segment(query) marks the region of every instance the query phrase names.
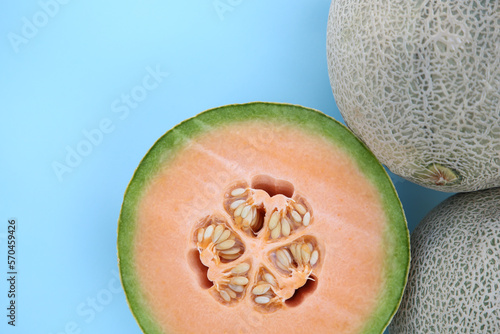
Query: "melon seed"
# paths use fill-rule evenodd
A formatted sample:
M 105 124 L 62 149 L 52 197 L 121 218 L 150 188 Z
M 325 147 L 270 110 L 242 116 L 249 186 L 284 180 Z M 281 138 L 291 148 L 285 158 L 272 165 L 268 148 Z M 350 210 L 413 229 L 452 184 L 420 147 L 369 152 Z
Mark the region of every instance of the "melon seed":
M 243 292 L 244 288 L 242 285 L 228 284 L 229 288 L 234 291 L 237 292 Z
M 308 242 L 307 245 L 309 248 L 311 252 L 315 249 L 314 248 L 311 242 Z
M 310 212 L 307 212 L 304 216 L 302 220 L 302 223 L 304 226 L 308 226 L 310 223 Z
M 216 248 L 219 250 L 226 250 L 232 248 L 235 244 L 236 243 L 235 240 L 232 240 L 230 239 L 216 245 Z
M 290 225 L 288 221 L 284 216 L 281 221 L 281 233 L 286 237 L 290 235 L 291 229 Z
M 224 290 L 220 290 L 222 291 L 219 291 L 220 296 L 227 302 L 228 302 L 232 299 L 231 298 L 228 293 Z
M 295 222 L 300 223 L 302 222 L 302 218 L 298 212 L 294 210 L 295 211 L 292 211 L 291 215 Z
M 244 262 L 243 262 L 234 267 L 231 271 L 231 273 L 236 274 L 241 274 L 245 273 L 250 269 L 250 265 L 248 263 Z
M 240 216 L 242 211 L 245 206 L 245 204 L 242 204 L 238 206 L 234 212 L 234 217 L 238 217 Z
M 237 276 L 239 277 L 235 277 L 231 278 L 230 283 L 234 285 L 244 286 L 244 285 L 248 284 L 248 279 L 245 277 Z
M 253 226 L 254 226 L 257 221 L 257 209 L 258 208 L 254 207 L 252 209 L 252 217 L 250 225 Z
M 212 242 L 215 243 L 216 243 L 219 238 L 224 230 L 224 226 L 220 225 L 218 225 L 215 229 L 212 236 Z
M 291 253 L 294 259 L 297 259 L 297 255 L 296 248 L 297 244 L 291 244 L 289 247 Z
M 301 248 L 301 251 L 302 259 L 304 263 L 305 264 L 309 263 L 310 258 L 311 256 L 311 252 L 308 245 L 307 244 L 303 244 Z
M 205 232 L 204 228 L 200 228 L 198 231 L 197 238 L 198 242 L 202 243 L 201 242 L 203 241 L 204 237 L 204 232 Z
M 279 215 L 278 211 L 275 211 L 271 216 L 269 223 L 269 229 L 272 230 L 275 228 L 279 221 Z
M 264 274 L 264 278 L 270 285 L 271 283 L 271 285 L 276 287 L 276 282 L 274 278 L 271 274 L 267 273 Z
M 254 287 L 252 291 L 253 294 L 256 295 L 262 295 L 266 293 L 270 289 L 271 285 L 268 283 L 263 283 L 265 284 L 260 284 Z
M 226 229 L 220 236 L 217 240 L 217 242 L 218 244 L 223 242 L 227 240 L 231 235 L 231 231 Z
M 258 304 L 266 304 L 270 302 L 270 298 L 265 296 L 259 296 L 254 299 L 254 301 Z
M 316 264 L 319 257 L 319 254 L 317 250 L 314 250 L 311 255 L 310 262 L 310 263 L 312 266 Z
M 247 217 L 250 212 L 250 211 L 252 207 L 251 205 L 247 205 L 242 211 L 241 216 L 244 220 Z
M 231 203 L 233 204 L 230 205 L 230 209 L 234 210 L 239 206 L 244 203 L 245 203 L 245 200 L 237 200 Z
M 289 267 L 291 263 L 290 260 L 289 255 L 287 251 L 282 249 L 279 249 L 276 253 L 276 257 L 280 264 L 281 263 L 285 269 Z
M 279 222 L 276 227 L 271 231 L 271 237 L 272 239 L 276 239 L 280 236 L 281 232 L 281 228 Z
M 289 272 L 289 268 L 288 266 L 284 266 L 280 261 L 277 261 L 276 264 L 278 267 L 279 268 L 284 271 L 287 272 Z
M 293 205 L 295 209 L 300 215 L 304 215 L 307 211 L 305 207 L 302 205 L 298 203 L 294 203 Z
M 210 225 L 210 226 L 206 228 L 204 235 L 204 239 L 206 239 L 210 238 L 214 230 L 214 225 Z
M 236 259 L 240 257 L 240 254 L 239 253 L 233 254 L 225 254 L 221 253 L 219 256 L 223 258 L 228 261 Z
M 241 248 L 237 247 L 232 247 L 232 248 L 225 250 L 224 250 L 219 253 L 223 254 L 228 255 L 233 255 L 239 253 L 241 250 Z
M 256 208 L 253 208 L 249 206 L 251 209 L 247 215 L 243 218 L 243 227 L 247 227 L 246 228 L 254 225 L 256 221 L 256 214 L 257 216 Z M 242 215 L 243 217 L 243 212 Z
M 225 289 L 226 293 L 232 298 L 235 299 L 237 296 L 235 292 L 233 290 L 229 289 Z
M 235 197 L 240 196 L 246 192 L 246 189 L 242 188 L 237 188 L 233 190 L 232 189 L 231 196 Z

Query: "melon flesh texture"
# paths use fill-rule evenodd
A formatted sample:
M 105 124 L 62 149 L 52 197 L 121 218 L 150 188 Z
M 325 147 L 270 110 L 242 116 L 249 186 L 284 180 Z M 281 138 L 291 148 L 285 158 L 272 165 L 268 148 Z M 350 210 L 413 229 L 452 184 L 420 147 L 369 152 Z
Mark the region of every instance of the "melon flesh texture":
M 412 261 L 408 283 L 400 308 L 390 326 L 390 334 L 416 333 L 500 333 L 500 187 L 476 192 L 454 195 L 439 205 L 426 216 L 411 235 Z
M 221 108 L 206 112 L 176 127 L 159 140 L 141 163 L 126 193 L 120 221 L 118 246 L 122 279 L 130 306 L 145 333 L 295 333 L 306 330 L 315 333 L 381 333 L 397 308 L 406 279 L 409 258 L 407 229 L 402 209 L 392 186 L 383 169 L 369 152 L 341 125 L 316 111 L 287 105 L 257 103 Z M 229 187 L 236 182 L 244 181 L 251 185 L 256 175 L 287 181 L 293 186 L 293 192 L 306 199 L 313 217 L 309 226 L 292 231 L 290 240 L 305 237 L 314 240 L 319 256 L 318 264 L 311 268 L 315 286 L 299 303 L 278 303 L 276 308 L 271 310 L 256 304 L 250 290 L 257 274 L 249 275 L 248 290 L 229 305 L 208 290 L 199 266 L 193 264 L 193 252 L 196 248 L 196 231 L 204 217 L 214 216 L 227 218 L 227 226 L 244 241 L 246 250 L 242 257 L 252 267 L 251 272 L 256 273 L 278 244 L 287 245 L 281 241 L 271 240 L 264 226 L 258 238 L 244 233 L 236 227 L 224 206 Z M 267 269 L 275 276 L 280 276 L 280 270 L 268 263 Z M 278 202 L 282 195 L 270 199 L 265 192 L 257 190 L 261 197 Z M 269 221 L 269 213 L 263 220 L 266 225 Z
M 327 51 L 330 80 L 335 100 L 349 128 L 370 148 L 377 158 L 393 172 L 411 181 L 429 188 L 450 192 L 472 191 L 500 186 L 500 2 L 484 0 L 453 1 L 421 0 L 417 1 L 333 0 L 330 9 L 327 36 Z

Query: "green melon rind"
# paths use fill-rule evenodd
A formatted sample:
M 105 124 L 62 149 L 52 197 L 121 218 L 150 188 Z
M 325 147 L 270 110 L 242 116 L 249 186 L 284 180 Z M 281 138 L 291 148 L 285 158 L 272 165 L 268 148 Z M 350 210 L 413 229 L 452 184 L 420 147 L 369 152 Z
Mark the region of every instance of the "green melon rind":
M 150 149 L 137 168 L 126 190 L 118 224 L 118 258 L 122 284 L 126 294 L 128 303 L 133 314 L 143 331 L 148 334 L 165 333 L 152 317 L 139 285 L 134 268 L 134 255 L 133 250 L 136 221 L 136 210 L 143 191 L 159 171 L 167 166 L 190 139 L 216 127 L 234 122 L 257 121 L 276 122 L 278 126 L 287 123 L 299 127 L 303 130 L 321 136 L 346 151 L 358 165 L 360 170 L 375 186 L 379 192 L 389 223 L 386 227 L 384 240 L 387 252 L 385 267 L 385 286 L 379 298 L 379 306 L 366 324 L 363 333 L 382 333 L 397 310 L 406 284 L 410 261 L 409 234 L 402 206 L 392 182 L 383 167 L 365 145 L 360 141 L 342 124 L 330 117 L 316 110 L 294 105 L 262 102 L 251 102 L 253 103 L 229 105 L 208 110 L 181 123 L 163 135 Z

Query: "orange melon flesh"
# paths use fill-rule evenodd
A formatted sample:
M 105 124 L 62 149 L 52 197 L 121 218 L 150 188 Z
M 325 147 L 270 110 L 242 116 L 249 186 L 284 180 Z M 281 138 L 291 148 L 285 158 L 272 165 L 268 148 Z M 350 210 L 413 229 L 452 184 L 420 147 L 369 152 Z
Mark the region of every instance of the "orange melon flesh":
M 292 113 L 307 109 L 284 105 L 252 104 L 233 107 L 233 114 L 245 114 L 245 109 L 264 109 L 264 116 L 244 117 L 217 121 L 212 125 L 200 120 L 198 130 L 188 134 L 182 132 L 182 123 L 177 129 L 181 143 L 167 146 L 172 149 L 164 157 L 152 150 L 157 160 L 152 171 L 145 176 L 134 194 L 133 208 L 127 210 L 126 194 L 120 222 L 118 249 L 123 283 L 132 310 L 145 333 L 298 333 L 306 330 L 313 333 L 381 333 L 399 304 L 409 264 L 408 235 L 401 207 L 385 172 L 360 143 L 348 136 L 354 144 L 333 140 L 317 133 L 318 123 L 309 128 L 294 120 L 289 121 L 281 109 Z M 317 287 L 298 305 L 286 305 L 272 313 L 258 312 L 248 297 L 233 305 L 222 304 L 200 286 L 199 278 L 190 262 L 190 253 L 193 249 L 193 233 L 199 221 L 210 215 L 228 216 L 222 203 L 228 186 L 241 179 L 250 182 L 255 175 L 262 174 L 291 182 L 295 192 L 306 198 L 313 209 L 314 223 L 307 227 L 307 234 L 318 240 L 322 268 L 315 276 Z M 266 255 L 266 246 L 257 242 L 247 247 L 255 267 Z M 321 115 L 319 119 L 345 132 L 345 127 L 314 111 L 314 117 Z M 265 116 L 266 108 L 280 109 L 285 118 Z M 369 163 L 360 163 L 359 155 L 353 154 L 352 149 L 362 151 Z M 308 110 L 304 117 L 306 122 L 313 111 Z M 367 168 L 376 169 L 376 173 L 367 174 Z M 190 122 L 195 122 L 202 114 Z

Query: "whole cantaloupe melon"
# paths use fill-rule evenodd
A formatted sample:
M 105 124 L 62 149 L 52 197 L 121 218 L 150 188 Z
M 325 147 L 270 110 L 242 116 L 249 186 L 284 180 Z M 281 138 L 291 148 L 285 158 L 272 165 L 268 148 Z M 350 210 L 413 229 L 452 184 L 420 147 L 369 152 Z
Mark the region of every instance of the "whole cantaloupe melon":
M 174 127 L 158 140 L 140 163 L 125 193 L 118 229 L 118 257 L 123 286 L 131 309 L 143 331 L 148 334 L 181 333 L 326 333 L 382 333 L 396 311 L 403 293 L 409 266 L 409 236 L 401 204 L 388 175 L 370 151 L 344 126 L 318 111 L 298 106 L 269 103 L 249 103 L 210 109 Z
M 333 0 L 330 9 L 327 36 L 327 51 L 330 79 L 335 99 L 346 123 L 353 131 L 391 171 L 411 181 L 433 189 L 452 192 L 471 191 L 500 186 L 500 2 L 496 0 L 421 0 L 411 1 L 389 0 Z
M 481 191 L 454 195 L 439 205 L 424 218 L 411 235 L 411 245 L 412 257 L 409 279 L 401 305 L 390 326 L 390 334 L 449 333 L 500 333 L 500 187 Z

